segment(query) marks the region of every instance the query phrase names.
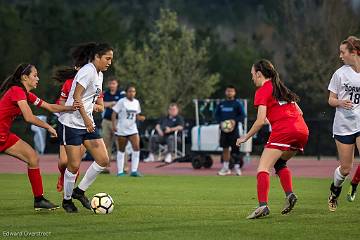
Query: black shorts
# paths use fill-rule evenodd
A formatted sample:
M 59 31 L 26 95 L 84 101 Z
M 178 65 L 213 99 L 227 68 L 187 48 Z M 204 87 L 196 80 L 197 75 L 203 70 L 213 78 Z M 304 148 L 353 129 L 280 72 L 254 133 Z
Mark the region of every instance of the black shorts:
M 98 128 L 95 128 L 95 132 L 89 133 L 88 133 L 86 129 L 82 129 L 72 128 L 64 125 L 59 122 L 58 128 L 57 129 L 57 133 L 60 140 L 60 145 L 71 145 L 78 146 L 80 145 L 86 140 L 100 139 L 102 138 L 99 133 Z
M 235 130 L 234 131 L 227 133 L 224 132 L 220 130 L 221 131 L 220 136 L 220 147 L 225 148 L 230 148 L 228 147 L 236 148 L 236 142 L 239 137 L 239 132 L 237 127 L 233 129 Z
M 356 132 L 358 133 L 353 133 L 355 134 L 340 136 L 342 135 L 336 135 L 332 136 L 335 137 L 333 138 L 344 144 L 355 144 L 356 142 L 356 138 L 360 136 L 360 132 Z

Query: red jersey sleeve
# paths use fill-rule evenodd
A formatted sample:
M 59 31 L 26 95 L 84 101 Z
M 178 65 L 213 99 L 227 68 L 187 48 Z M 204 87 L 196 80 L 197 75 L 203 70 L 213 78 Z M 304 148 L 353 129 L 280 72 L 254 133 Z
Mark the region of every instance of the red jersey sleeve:
M 38 107 L 40 107 L 42 105 L 43 101 L 34 94 L 30 92 L 29 91 L 28 102 L 29 102 Z
M 11 95 L 10 93 L 11 101 L 16 102 L 23 100 L 27 100 L 26 94 L 24 89 L 20 87 L 17 86 L 13 86 L 11 89 Z
M 68 98 L 71 88 L 73 80 L 74 79 L 70 79 L 66 80 L 62 87 L 60 97 L 60 99 L 65 100 Z
M 257 106 L 262 105 L 267 106 L 268 101 L 271 99 L 272 95 L 272 87 L 271 83 L 269 84 L 265 84 L 256 91 L 254 101 L 254 106 Z

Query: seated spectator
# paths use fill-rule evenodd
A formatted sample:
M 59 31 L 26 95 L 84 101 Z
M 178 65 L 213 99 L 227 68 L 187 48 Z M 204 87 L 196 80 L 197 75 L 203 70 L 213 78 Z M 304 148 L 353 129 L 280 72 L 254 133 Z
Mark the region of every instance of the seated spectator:
M 172 154 L 175 150 L 175 137 L 174 133 L 177 131 L 182 131 L 184 127 L 184 121 L 183 117 L 179 115 L 179 109 L 177 103 L 170 103 L 168 110 L 168 116 L 161 118 L 155 128 L 156 131 L 154 135 L 150 137 L 149 144 L 149 150 L 150 152 L 148 158 L 145 159 L 144 162 L 150 162 L 155 161 L 154 153 L 157 149 L 159 144 L 167 144 L 167 152 L 165 156 L 165 163 L 172 163 Z

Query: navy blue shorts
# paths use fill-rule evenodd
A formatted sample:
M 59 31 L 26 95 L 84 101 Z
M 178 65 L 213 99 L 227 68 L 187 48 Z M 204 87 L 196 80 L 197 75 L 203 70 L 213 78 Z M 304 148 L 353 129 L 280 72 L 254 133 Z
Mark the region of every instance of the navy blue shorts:
M 334 139 L 335 139 L 344 144 L 355 144 L 356 142 L 356 138 L 360 136 L 360 132 L 356 132 L 358 133 L 353 133 L 355 134 L 340 136 L 342 135 L 334 135 Z
M 57 130 L 58 137 L 60 141 L 60 145 L 71 145 L 78 146 L 80 145 L 86 140 L 100 139 L 103 137 L 101 137 L 97 128 L 95 128 L 95 132 L 89 133 L 88 133 L 86 129 L 82 129 L 72 128 L 64 125 L 59 122 L 59 124 Z

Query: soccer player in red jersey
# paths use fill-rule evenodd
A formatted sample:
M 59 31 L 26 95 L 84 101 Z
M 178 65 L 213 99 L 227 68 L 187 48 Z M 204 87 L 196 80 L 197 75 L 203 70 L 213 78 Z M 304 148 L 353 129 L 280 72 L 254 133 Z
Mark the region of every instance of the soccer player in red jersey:
M 258 88 L 255 95 L 254 104 L 257 108 L 257 119 L 247 134 L 241 137 L 237 141 L 238 146 L 244 143 L 260 130 L 267 120 L 271 123 L 272 132 L 260 158 L 257 173 L 257 188 L 259 207 L 251 214 L 246 218 L 253 219 L 268 215 L 270 212 L 268 205 L 268 196 L 270 184 L 270 179 L 269 172 L 273 166 L 277 175 L 279 176 L 282 187 L 286 195 L 285 205 L 281 212 L 283 214 L 289 213 L 293 208 L 297 200 L 296 196 L 293 192 L 291 173 L 286 164 L 289 159 L 295 155 L 298 151 L 302 152 L 307 142 L 309 133 L 307 126 L 302 116 L 302 112 L 297 104 L 299 97 L 294 93 L 288 89 L 280 79 L 278 73 L 270 61 L 263 59 L 254 64 L 251 69 L 252 79 L 254 83 Z
M 78 64 L 79 67 L 63 67 L 56 70 L 53 79 L 63 84 L 61 90 L 60 95 L 56 102 L 56 103 L 60 105 L 64 105 L 69 95 L 72 85 L 74 79 L 76 75 L 81 66 L 81 61 Z M 68 160 L 64 145 L 60 143 L 59 152 L 59 158 L 58 167 L 60 174 L 58 178 L 57 185 L 57 191 L 60 192 L 63 190 L 64 176 Z M 104 108 L 100 99 L 102 99 L 102 95 L 100 95 L 94 107 L 94 112 L 103 112 Z M 86 148 L 81 144 L 81 154 L 82 156 L 86 153 Z M 78 171 L 76 179 L 78 178 L 79 174 Z
M 355 200 L 356 190 L 357 192 L 357 187 L 360 181 L 360 166 L 359 164 L 350 184 L 350 188 L 347 195 L 347 198 L 349 202 L 353 202 Z
M 1 84 L 0 101 L 0 151 L 17 158 L 27 163 L 28 167 L 28 176 L 31 184 L 34 197 L 34 206 L 35 210 L 47 209 L 52 210 L 60 207 L 44 198 L 42 179 L 39 167 L 39 159 L 34 149 L 28 144 L 22 140 L 16 135 L 10 131 L 13 121 L 18 116 L 22 114 L 26 122 L 47 129 L 51 136 L 56 137 L 57 135 L 55 129 L 45 122 L 38 119 L 32 112 L 29 103 L 47 110 L 53 112 L 72 111 L 77 109 L 76 105 L 67 107 L 54 104 L 50 104 L 42 100 L 30 91 L 37 87 L 39 81 L 38 72 L 34 65 L 28 64 L 21 64 L 16 69 L 14 73 Z

